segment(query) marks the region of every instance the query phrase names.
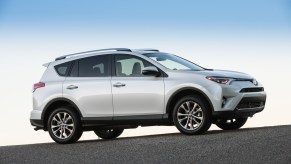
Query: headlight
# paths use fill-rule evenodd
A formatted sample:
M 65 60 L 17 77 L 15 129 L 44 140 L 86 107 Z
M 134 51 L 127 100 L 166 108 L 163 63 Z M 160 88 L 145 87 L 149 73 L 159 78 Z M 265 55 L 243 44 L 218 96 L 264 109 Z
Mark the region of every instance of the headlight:
M 255 79 L 253 79 L 252 82 L 256 87 L 258 84 L 257 80 Z
M 215 77 L 209 76 L 205 78 L 208 78 L 206 79 L 222 84 L 226 84 L 231 80 L 229 78 L 219 77 Z

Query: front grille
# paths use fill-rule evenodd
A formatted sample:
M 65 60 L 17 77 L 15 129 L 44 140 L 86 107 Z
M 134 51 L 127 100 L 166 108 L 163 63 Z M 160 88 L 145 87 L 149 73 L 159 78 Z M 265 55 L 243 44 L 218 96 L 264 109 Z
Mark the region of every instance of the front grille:
M 262 87 L 258 87 L 256 88 L 244 88 L 240 90 L 241 93 L 250 92 L 260 92 L 264 91 L 264 88 Z
M 243 109 L 254 108 L 263 107 L 265 104 L 265 99 L 255 97 L 251 97 L 249 98 L 243 98 L 237 106 L 236 108 L 239 109 Z

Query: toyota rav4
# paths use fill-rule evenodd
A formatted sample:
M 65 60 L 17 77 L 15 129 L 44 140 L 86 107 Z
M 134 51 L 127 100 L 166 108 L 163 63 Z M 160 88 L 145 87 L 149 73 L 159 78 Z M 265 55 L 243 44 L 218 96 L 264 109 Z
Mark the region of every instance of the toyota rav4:
M 135 128 L 139 126 L 175 125 L 180 132 L 187 135 L 202 134 L 208 130 L 212 123 L 224 130 L 238 129 L 244 125 L 249 117 L 263 110 L 265 106 L 266 96 L 263 86 L 252 77 L 244 73 L 220 70 L 206 69 L 178 56 L 152 49 L 139 49 L 113 48 L 77 53 L 58 57 L 55 61 L 45 64 L 47 68 L 39 82 L 33 85 L 33 108 L 30 119 L 32 125 L 35 126 L 35 130 L 42 129 L 49 132 L 50 136 L 55 142 L 64 144 L 78 141 L 84 131 L 93 131 L 102 139 L 113 139 L 121 135 L 124 129 Z

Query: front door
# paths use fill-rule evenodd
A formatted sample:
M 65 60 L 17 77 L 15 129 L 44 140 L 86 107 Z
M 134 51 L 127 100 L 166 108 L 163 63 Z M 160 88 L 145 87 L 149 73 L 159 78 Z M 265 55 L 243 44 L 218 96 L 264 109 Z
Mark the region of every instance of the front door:
M 147 66 L 153 66 L 151 63 L 139 57 L 132 55 L 116 54 L 114 57 L 114 62 L 113 62 L 115 70 L 114 75 L 111 82 L 112 86 L 113 101 L 114 111 L 114 117 L 123 116 L 131 116 L 162 115 L 164 110 L 164 84 L 163 77 L 146 76 L 142 74 L 142 69 Z

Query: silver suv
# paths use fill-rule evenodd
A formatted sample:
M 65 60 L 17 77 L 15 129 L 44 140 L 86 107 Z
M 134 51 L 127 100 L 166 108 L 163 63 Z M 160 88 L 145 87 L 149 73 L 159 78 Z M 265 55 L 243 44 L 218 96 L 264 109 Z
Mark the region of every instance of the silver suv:
M 39 83 L 33 85 L 33 108 L 30 119 L 32 125 L 35 126 L 35 130 L 42 129 L 49 132 L 52 139 L 58 143 L 72 143 L 77 141 L 84 131 L 94 131 L 99 138 L 110 139 L 118 137 L 126 129 L 140 126 L 175 125 L 180 132 L 187 135 L 201 134 L 207 131 L 213 122 L 220 128 L 226 130 L 238 129 L 244 125 L 248 118 L 264 109 L 266 98 L 266 94 L 263 87 L 252 77 L 244 73 L 229 71 L 206 69 L 180 57 L 153 49 L 141 49 L 135 50 L 123 48 L 114 48 L 83 52 L 59 57 L 55 61 L 45 64 L 46 70 Z

